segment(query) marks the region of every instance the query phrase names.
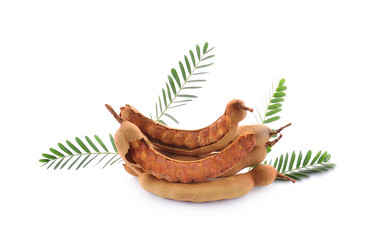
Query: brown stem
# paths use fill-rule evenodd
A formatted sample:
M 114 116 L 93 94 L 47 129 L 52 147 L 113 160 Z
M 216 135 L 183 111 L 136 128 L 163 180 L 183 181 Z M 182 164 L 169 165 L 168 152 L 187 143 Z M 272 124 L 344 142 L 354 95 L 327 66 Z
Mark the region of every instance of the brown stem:
M 238 105 L 239 109 L 241 109 L 247 111 L 253 112 L 253 109 L 248 107 L 243 104 L 239 102 L 238 104 L 239 106 Z
M 124 120 L 120 118 L 120 117 L 114 110 L 110 105 L 106 104 L 105 105 L 106 107 L 116 120 L 121 124 L 123 121 Z
M 282 178 L 282 179 L 292 181 L 293 183 L 297 182 L 295 180 L 281 173 L 277 173 L 277 177 Z
M 271 136 L 275 135 L 279 133 L 284 129 L 287 127 L 291 126 L 293 124 L 291 123 L 288 124 L 276 130 L 272 130 L 270 134 Z
M 281 135 L 277 138 L 275 140 L 266 142 L 266 147 L 272 146 L 276 144 L 282 137 L 282 134 L 279 134 Z

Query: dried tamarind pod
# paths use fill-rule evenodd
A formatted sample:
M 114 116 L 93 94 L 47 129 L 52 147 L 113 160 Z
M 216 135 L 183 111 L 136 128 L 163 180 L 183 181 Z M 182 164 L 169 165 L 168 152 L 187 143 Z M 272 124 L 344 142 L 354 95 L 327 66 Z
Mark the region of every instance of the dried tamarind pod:
M 270 184 L 278 177 L 294 182 L 296 181 L 277 172 L 276 169 L 268 165 L 257 165 L 252 171 L 238 175 L 195 183 L 172 183 L 165 180 L 156 178 L 152 174 L 145 172 L 139 175 L 139 183 L 142 188 L 147 191 L 161 197 L 181 201 L 199 202 L 218 201 L 216 200 L 230 199 L 242 196 L 246 194 L 252 190 L 254 186 L 264 186 Z
M 251 131 L 255 133 L 256 142 L 256 146 L 261 146 L 268 142 L 273 135 L 277 135 L 279 133 L 284 129 L 292 125 L 292 123 L 290 123 L 276 130 L 271 130 L 268 126 L 261 124 L 256 124 L 239 126 L 238 133 L 238 135 L 242 134 L 242 133 L 247 131 Z
M 137 126 L 130 122 L 122 122 L 121 126 L 117 131 L 115 135 L 115 142 L 118 152 L 128 166 L 139 175 L 142 171 L 138 170 L 132 164 L 138 163 L 143 170 L 151 173 L 155 176 L 171 182 L 181 182 L 185 183 L 193 181 L 197 182 L 216 177 L 227 171 L 236 165 L 247 153 L 253 149 L 255 142 L 254 133 L 244 133 L 224 150 L 211 156 L 192 161 L 186 161 L 170 158 L 155 150 L 141 132 Z M 132 160 L 126 157 L 129 152 L 131 152 Z
M 267 154 L 267 149 L 269 146 L 273 146 L 275 144 L 282 138 L 282 133 L 279 137 L 272 141 L 270 141 L 261 146 L 255 146 L 251 152 L 247 153 L 245 157 L 234 166 L 234 167 L 218 177 L 226 177 L 231 176 L 236 174 L 243 169 L 247 167 L 250 167 L 261 163 L 265 158 Z
M 120 117 L 137 125 L 145 136 L 153 143 L 155 147 L 169 152 L 186 155 L 201 155 L 224 149 L 228 145 L 237 138 L 238 127 L 238 123 L 246 117 L 246 111 L 253 111 L 253 109 L 246 107 L 243 101 L 238 99 L 234 99 L 229 102 L 226 107 L 225 113 L 213 123 L 205 128 L 194 130 L 187 130 L 171 128 L 150 119 L 144 116 L 137 110 L 128 104 L 121 108 Z

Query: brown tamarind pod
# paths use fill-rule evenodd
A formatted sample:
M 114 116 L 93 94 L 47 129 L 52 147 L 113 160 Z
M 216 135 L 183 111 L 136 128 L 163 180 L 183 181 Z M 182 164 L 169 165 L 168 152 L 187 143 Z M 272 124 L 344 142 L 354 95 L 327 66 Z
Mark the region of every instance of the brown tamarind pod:
M 279 136 L 279 137 L 272 141 L 270 141 L 265 144 L 261 146 L 255 146 L 251 152 L 247 153 L 245 157 L 234 166 L 234 167 L 218 177 L 226 177 L 231 176 L 236 174 L 243 169 L 247 167 L 250 167 L 259 164 L 264 161 L 265 158 L 267 154 L 267 147 L 272 146 L 278 142 L 282 137 L 282 135 Z
M 115 135 L 115 142 L 118 152 L 128 166 L 135 172 L 135 167 L 126 156 L 130 150 L 132 157 L 132 161 L 139 164 L 143 170 L 149 172 L 158 178 L 173 182 L 181 182 L 185 183 L 194 181 L 197 182 L 216 177 L 222 174 L 235 166 L 237 162 L 241 160 L 245 155 L 253 149 L 255 143 L 254 134 L 247 132 L 243 134 L 225 149 L 211 156 L 192 161 L 186 161 L 170 158 L 162 154 L 153 148 L 136 125 L 130 122 L 122 122 L 121 126 L 117 131 Z M 137 170 L 137 174 L 141 172 L 140 170 Z
M 284 129 L 292 125 L 292 123 L 290 123 L 276 130 L 273 130 L 267 126 L 262 124 L 256 124 L 239 126 L 238 132 L 238 136 L 244 132 L 251 131 L 255 133 L 256 142 L 256 146 L 261 146 L 268 142 L 273 135 L 277 135 L 279 133 Z
M 229 102 L 226 107 L 225 113 L 212 124 L 202 129 L 192 130 L 174 129 L 152 120 L 146 117 L 133 107 L 128 104 L 121 108 L 120 117 L 125 120 L 134 123 L 150 141 L 154 144 L 155 148 L 161 149 L 165 151 L 185 155 L 200 155 L 222 150 L 238 137 L 238 123 L 246 117 L 246 111 L 253 111 L 253 109 L 246 107 L 243 101 L 238 99 L 234 99 Z
M 194 183 L 172 183 L 165 180 L 156 178 L 152 174 L 145 172 L 139 175 L 139 183 L 142 188 L 147 191 L 161 197 L 181 201 L 199 202 L 218 201 L 216 200 L 230 199 L 242 196 L 246 194 L 252 190 L 254 186 L 264 186 L 270 184 L 278 177 L 295 182 L 296 181 L 277 172 L 276 169 L 268 165 L 257 165 L 252 171 L 245 173 L 223 178 Z

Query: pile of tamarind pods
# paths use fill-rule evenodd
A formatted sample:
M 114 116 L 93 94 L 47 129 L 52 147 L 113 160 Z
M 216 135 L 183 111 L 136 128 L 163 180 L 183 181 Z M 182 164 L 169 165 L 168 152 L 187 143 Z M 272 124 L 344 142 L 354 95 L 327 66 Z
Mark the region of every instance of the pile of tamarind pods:
M 227 104 L 224 114 L 213 123 L 205 128 L 193 130 L 174 129 L 147 118 L 132 106 L 126 104 L 118 115 L 108 104 L 106 107 L 121 125 L 114 136 L 115 144 L 119 154 L 124 160 L 124 168 L 130 174 L 138 177 L 141 187 L 147 191 L 162 197 L 181 201 L 202 202 L 229 199 L 241 196 L 251 191 L 254 186 L 264 186 L 270 184 L 278 177 L 295 182 L 294 180 L 280 173 L 273 167 L 269 165 L 259 164 L 265 159 L 268 147 L 274 145 L 283 135 L 270 142 L 271 137 L 278 134 L 290 124 L 275 130 L 261 124 L 239 126 L 239 122 L 245 118 L 248 110 L 252 113 L 253 109 L 246 107 L 242 100 L 234 99 Z M 238 174 L 243 168 L 255 166 L 251 171 Z

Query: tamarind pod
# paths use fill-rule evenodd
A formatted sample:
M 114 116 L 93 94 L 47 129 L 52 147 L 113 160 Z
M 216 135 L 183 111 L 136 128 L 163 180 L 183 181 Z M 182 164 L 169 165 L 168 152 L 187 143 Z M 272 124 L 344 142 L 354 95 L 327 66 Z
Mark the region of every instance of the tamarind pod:
M 230 199 L 242 196 L 246 194 L 252 190 L 254 186 L 264 186 L 270 184 L 278 177 L 282 177 L 282 174 L 277 173 L 276 169 L 268 165 L 259 165 L 249 172 L 228 177 L 194 183 L 172 183 L 165 180 L 156 178 L 151 174 L 147 172 L 142 173 L 139 177 L 140 186 L 145 190 L 158 196 L 165 198 L 181 201 L 199 202 L 218 201 L 216 200 Z M 287 180 L 295 181 L 285 176 L 283 177 Z
M 235 166 L 237 162 L 244 158 L 246 154 L 252 150 L 255 142 L 253 133 L 244 133 L 236 140 L 225 149 L 220 152 L 208 157 L 202 159 L 191 161 L 184 161 L 171 158 L 161 154 L 152 147 L 148 145 L 144 139 L 134 141 L 130 143 L 132 156 L 133 160 L 141 165 L 142 169 L 152 174 L 158 178 L 166 180 L 170 182 L 178 182 L 187 183 L 192 181 L 197 182 L 216 177 L 222 174 Z
M 251 152 L 247 153 L 245 157 L 234 166 L 234 167 L 223 174 L 218 177 L 224 177 L 231 176 L 236 174 L 244 168 L 254 166 L 261 163 L 265 158 L 267 154 L 267 148 L 274 145 L 282 138 L 282 134 L 280 134 L 280 136 L 274 140 L 268 142 L 261 146 L 256 146 L 253 148 Z
M 269 141 L 272 136 L 277 134 L 287 127 L 292 125 L 292 123 L 290 123 L 276 130 L 273 130 L 267 126 L 262 124 L 256 124 L 239 126 L 238 132 L 237 136 L 245 132 L 247 132 L 251 131 L 255 133 L 256 142 L 256 146 L 260 146 L 265 144 L 265 143 Z
M 212 124 L 204 128 L 195 130 L 190 130 L 176 129 L 165 126 L 144 116 L 137 110 L 128 104 L 121 108 L 120 117 L 137 125 L 145 136 L 158 148 L 175 153 L 189 155 L 197 155 L 209 153 L 213 151 L 221 150 L 237 138 L 238 123 L 246 117 L 246 111 L 253 111 L 253 110 L 245 106 L 242 100 L 235 99 L 229 102 L 226 107 L 225 113 Z M 199 148 L 204 148 L 198 151 Z

